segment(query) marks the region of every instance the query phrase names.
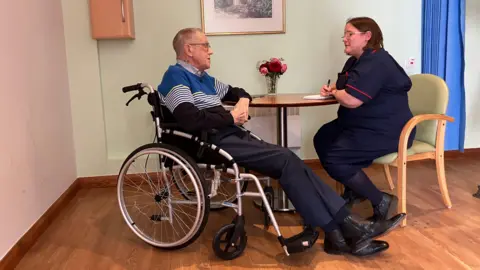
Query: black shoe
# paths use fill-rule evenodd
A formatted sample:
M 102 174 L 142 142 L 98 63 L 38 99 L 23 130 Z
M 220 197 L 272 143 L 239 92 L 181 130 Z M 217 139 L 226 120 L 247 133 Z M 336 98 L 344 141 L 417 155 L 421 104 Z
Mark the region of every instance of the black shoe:
M 343 222 L 340 226 L 344 237 L 350 244 L 352 248 L 352 253 L 357 253 L 368 247 L 371 240 L 378 238 L 388 233 L 399 225 L 401 221 L 405 218 L 406 214 L 402 213 L 387 220 L 372 221 L 370 220 L 361 220 L 351 215 L 346 217 Z
M 398 202 L 398 198 L 395 196 L 387 193 L 383 193 L 382 199 L 380 203 L 377 206 L 373 207 L 374 214 L 368 219 L 374 221 L 386 220 L 392 217 L 397 211 Z
M 351 248 L 347 243 L 343 236 L 342 232 L 338 229 L 330 232 L 325 232 L 324 245 L 324 251 L 329 254 L 337 254 L 351 253 Z
M 324 251 L 329 254 L 339 255 L 344 254 L 349 254 L 360 257 L 373 255 L 379 253 L 388 249 L 389 245 L 387 242 L 383 241 L 374 240 L 368 243 L 368 245 L 362 249 L 357 251 L 353 251 L 351 247 L 347 243 L 342 234 L 341 230 L 335 230 L 331 232 L 325 233 L 324 246 Z
M 290 254 L 302 252 L 312 247 L 318 239 L 319 233 L 311 227 L 310 226 L 306 226 L 302 232 L 289 238 L 286 238 L 284 241 L 288 251 Z
M 350 189 L 345 188 L 344 193 L 343 191 L 342 197 L 345 201 L 346 203 L 346 207 L 350 208 L 349 209 L 353 207 L 354 204 L 357 204 L 362 202 L 366 200 L 367 198 L 360 195 L 359 195 Z

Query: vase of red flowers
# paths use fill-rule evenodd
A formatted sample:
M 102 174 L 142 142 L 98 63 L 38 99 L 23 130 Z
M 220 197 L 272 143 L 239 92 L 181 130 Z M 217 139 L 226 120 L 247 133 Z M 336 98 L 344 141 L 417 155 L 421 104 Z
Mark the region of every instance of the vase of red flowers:
M 277 93 L 277 83 L 280 76 L 284 74 L 287 70 L 287 66 L 284 62 L 283 64 L 284 58 L 270 58 L 269 60 L 265 60 L 261 61 L 257 64 L 257 68 L 261 75 L 265 76 L 267 88 L 267 92 L 269 95 L 273 95 Z

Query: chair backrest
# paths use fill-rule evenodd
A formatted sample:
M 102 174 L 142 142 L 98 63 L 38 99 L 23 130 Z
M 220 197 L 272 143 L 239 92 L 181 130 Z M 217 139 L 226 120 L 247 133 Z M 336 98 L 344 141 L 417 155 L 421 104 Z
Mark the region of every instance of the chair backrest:
M 435 75 L 429 74 L 416 74 L 409 77 L 412 79 L 412 88 L 409 92 L 409 103 L 411 111 L 414 115 L 425 114 L 446 114 L 449 96 L 449 91 L 448 87 L 443 79 Z M 437 121 L 424 121 L 418 125 L 415 139 L 435 146 Z

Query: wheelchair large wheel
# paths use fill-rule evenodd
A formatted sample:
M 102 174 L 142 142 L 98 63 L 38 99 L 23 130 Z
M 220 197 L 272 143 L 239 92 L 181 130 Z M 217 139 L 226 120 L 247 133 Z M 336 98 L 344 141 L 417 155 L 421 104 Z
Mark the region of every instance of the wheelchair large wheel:
M 138 148 L 129 155 L 122 166 L 118 178 L 117 192 L 120 209 L 127 224 L 134 233 L 144 241 L 154 246 L 165 249 L 179 249 L 187 246 L 196 240 L 203 230 L 208 219 L 210 202 L 205 190 L 205 181 L 194 160 L 177 147 L 159 143 L 151 143 Z M 185 199 L 181 191 L 177 187 L 171 169 L 181 169 L 186 176 L 182 180 L 192 186 L 190 199 Z M 163 166 L 166 159 L 170 166 Z

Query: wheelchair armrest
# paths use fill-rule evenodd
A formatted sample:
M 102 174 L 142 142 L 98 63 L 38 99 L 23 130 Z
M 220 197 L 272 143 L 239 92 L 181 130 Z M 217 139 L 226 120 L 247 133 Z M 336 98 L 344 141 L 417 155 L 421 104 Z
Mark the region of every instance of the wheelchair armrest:
M 169 122 L 167 123 L 161 123 L 160 126 L 162 129 L 166 129 L 179 131 L 193 136 L 197 136 L 203 134 L 207 134 L 212 130 L 202 130 L 198 132 L 193 133 L 185 131 L 178 123 L 173 123 Z
M 188 139 L 202 142 L 198 147 L 198 149 L 195 154 L 197 159 L 201 159 L 203 156 L 206 149 L 210 148 L 210 144 L 208 142 L 208 135 L 209 135 L 207 130 L 202 130 L 193 134 L 190 133 L 183 130 L 179 124 L 174 122 L 160 123 L 160 127 L 165 131 L 161 132 L 167 134 L 172 134 L 178 136 Z M 177 134 L 174 133 L 177 132 Z M 172 141 L 169 142 L 172 143 Z
M 169 129 L 183 131 L 181 128 L 181 126 L 177 123 L 160 123 L 160 127 L 163 129 Z
M 165 123 L 160 123 L 160 127 L 165 130 L 166 129 L 173 131 L 178 131 L 183 133 L 194 137 L 198 137 L 201 141 L 206 142 L 207 142 L 208 138 L 208 135 L 210 130 L 201 130 L 200 132 L 196 132 L 194 133 L 188 132 L 181 128 L 181 127 L 178 123 L 172 122 L 166 122 L 168 123 L 163 122 Z

